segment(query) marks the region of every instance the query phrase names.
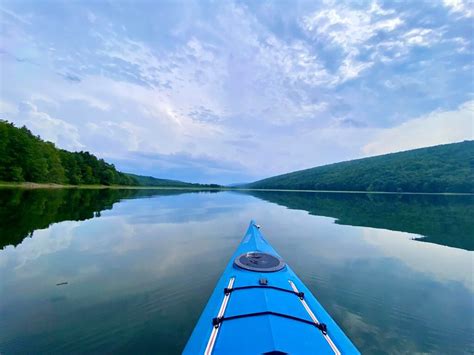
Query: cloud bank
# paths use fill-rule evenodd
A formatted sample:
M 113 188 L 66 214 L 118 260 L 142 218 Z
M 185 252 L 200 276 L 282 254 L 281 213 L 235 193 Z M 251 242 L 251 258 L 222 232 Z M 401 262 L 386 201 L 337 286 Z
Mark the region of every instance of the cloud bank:
M 1 10 L 2 42 L 0 50 L 1 92 L 1 116 L 20 125 L 26 124 L 32 131 L 66 149 L 87 150 L 112 162 L 120 169 L 159 177 L 204 182 L 228 183 L 253 180 L 280 173 L 363 156 L 465 139 L 472 96 L 472 5 L 469 1 L 447 0 L 439 3 L 391 3 L 380 1 L 364 2 L 276 3 L 243 1 L 168 3 L 51 3 L 41 7 L 31 3 L 6 1 Z
M 455 110 L 449 111 L 436 111 L 429 114 L 403 123 L 395 127 L 383 130 L 375 136 L 373 140 L 364 146 L 363 150 L 365 154 L 369 156 L 413 149 L 468 140 L 474 140 L 474 101 L 467 101 Z

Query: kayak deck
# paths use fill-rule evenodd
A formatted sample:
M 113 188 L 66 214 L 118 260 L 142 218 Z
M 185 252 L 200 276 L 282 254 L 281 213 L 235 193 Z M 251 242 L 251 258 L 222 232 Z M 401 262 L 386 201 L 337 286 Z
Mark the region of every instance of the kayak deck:
M 215 354 L 244 353 L 248 354 L 283 353 L 354 354 L 360 353 L 311 293 L 262 236 L 256 224 L 252 221 L 241 243 L 228 264 L 200 318 L 184 350 L 184 354 Z M 242 258 L 244 265 L 233 262 L 244 254 L 250 256 L 249 260 Z M 252 255 L 252 252 L 271 254 L 267 260 L 262 254 Z M 269 271 L 256 271 L 260 266 Z

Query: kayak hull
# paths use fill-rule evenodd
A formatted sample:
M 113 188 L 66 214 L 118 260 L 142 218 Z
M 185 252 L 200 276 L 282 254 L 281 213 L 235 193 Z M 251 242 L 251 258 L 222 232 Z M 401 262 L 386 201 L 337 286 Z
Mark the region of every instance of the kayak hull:
M 242 241 L 228 264 L 208 302 L 183 352 L 185 354 L 230 354 L 234 353 L 249 354 L 279 353 L 302 354 L 312 353 L 325 354 L 359 354 L 357 349 L 287 264 L 277 271 L 259 271 L 244 269 L 242 264 L 233 262 L 241 256 L 255 252 L 268 254 L 281 261 L 280 256 L 264 238 L 256 224 L 252 221 Z M 273 265 L 278 269 L 277 261 L 272 259 Z

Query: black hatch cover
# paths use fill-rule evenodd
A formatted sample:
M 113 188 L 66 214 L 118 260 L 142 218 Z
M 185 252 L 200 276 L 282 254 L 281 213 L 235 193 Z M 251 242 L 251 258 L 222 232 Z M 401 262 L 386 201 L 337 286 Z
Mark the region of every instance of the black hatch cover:
M 240 255 L 234 260 L 234 264 L 239 267 L 246 270 L 258 272 L 273 272 L 281 270 L 285 267 L 285 262 L 277 256 L 266 253 L 259 252 L 255 251 L 256 252 L 248 252 Z

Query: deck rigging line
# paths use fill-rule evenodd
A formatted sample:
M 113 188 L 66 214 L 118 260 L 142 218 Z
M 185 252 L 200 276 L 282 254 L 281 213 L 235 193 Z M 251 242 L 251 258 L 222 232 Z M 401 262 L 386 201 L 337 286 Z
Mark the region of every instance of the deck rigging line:
M 212 322 L 214 326 L 218 326 L 225 321 L 243 318 L 261 316 L 270 315 L 277 316 L 297 321 L 305 323 L 314 326 L 320 330 L 323 334 L 327 334 L 327 329 L 326 324 L 322 323 L 317 323 L 301 318 L 286 314 L 270 311 L 261 311 L 263 312 L 258 312 L 243 314 L 236 315 L 225 317 L 219 317 L 213 318 Z
M 317 318 L 312 311 L 308 305 L 305 300 L 300 298 L 300 300 L 305 309 L 315 324 L 320 324 L 319 320 Z M 341 353 L 330 337 L 327 333 L 327 330 L 325 334 L 323 331 L 323 335 L 326 340 L 336 355 L 341 355 Z M 299 292 L 299 291 L 295 284 L 290 280 L 288 280 L 292 288 L 295 292 Z
M 214 347 L 218 332 L 220 327 L 218 326 L 214 326 L 212 330 L 211 335 L 205 350 L 205 355 L 209 355 L 211 354 Z M 223 317 L 226 308 L 230 297 L 230 293 L 226 294 L 225 294 L 217 317 Z M 227 288 L 232 288 L 233 285 L 236 277 L 232 277 L 229 281 Z
M 283 288 L 267 285 L 251 285 L 247 286 L 243 286 L 232 288 L 224 288 L 224 293 L 227 294 L 239 290 L 251 289 L 262 288 L 272 289 L 289 293 L 294 294 L 300 298 L 300 299 L 304 299 L 304 293 L 302 292 L 297 292 Z
M 269 315 L 281 317 L 305 323 L 314 326 L 321 331 L 326 340 L 333 350 L 336 355 L 341 355 L 341 354 L 327 333 L 327 327 L 325 323 L 319 322 L 309 307 L 304 299 L 304 292 L 300 292 L 292 281 L 288 280 L 293 290 L 267 285 L 266 279 L 260 279 L 260 285 L 252 285 L 236 287 L 232 287 L 236 277 L 232 277 L 229 281 L 228 286 L 224 290 L 224 298 L 218 313 L 217 317 L 213 318 L 212 321 L 213 329 L 204 353 L 206 355 L 211 355 L 215 344 L 220 326 L 224 321 L 228 321 L 236 319 L 261 316 Z M 268 289 L 272 289 L 293 294 L 299 298 L 312 320 L 312 321 L 286 314 L 270 311 L 265 311 L 229 316 L 225 317 L 224 314 L 232 292 L 240 290 L 251 289 L 257 289 L 255 288 Z

